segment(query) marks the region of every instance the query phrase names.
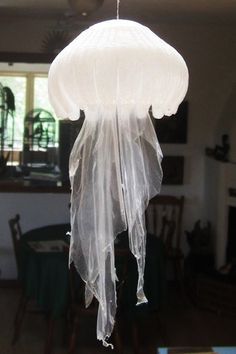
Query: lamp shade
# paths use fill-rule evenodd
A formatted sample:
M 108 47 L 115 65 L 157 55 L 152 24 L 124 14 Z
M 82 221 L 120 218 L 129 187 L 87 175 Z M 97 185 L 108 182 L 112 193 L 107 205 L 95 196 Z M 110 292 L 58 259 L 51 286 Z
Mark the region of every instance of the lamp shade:
M 186 64 L 180 54 L 146 27 L 136 22 L 124 20 L 109 20 L 92 26 L 77 37 L 54 59 L 49 71 L 49 98 L 59 118 L 79 119 L 81 109 L 85 112 L 85 122 L 74 144 L 70 157 L 69 170 L 71 186 L 71 231 L 70 258 L 86 284 L 85 299 L 87 307 L 91 302 L 94 295 L 99 303 L 97 326 L 97 336 L 105 346 L 114 326 L 116 310 L 116 275 L 114 251 L 114 238 L 123 231 L 128 231 L 130 249 L 137 261 L 138 276 L 137 289 L 137 305 L 148 301 L 143 290 L 146 242 L 145 211 L 150 199 L 160 192 L 162 177 L 161 161 L 162 153 L 148 112 L 151 105 L 153 114 L 157 118 L 176 113 L 178 106 L 186 94 L 188 83 L 188 72 Z
M 125 20 L 111 20 L 95 24 L 83 32 L 58 55 L 52 64 L 49 72 L 50 88 L 49 93 L 54 107 L 58 116 L 62 118 L 78 119 L 80 110 L 88 111 L 101 106 L 107 109 L 113 109 L 118 105 L 125 105 L 129 109 L 136 109 L 138 117 L 152 105 L 153 117 L 159 118 L 175 114 L 186 93 L 188 85 L 188 71 L 185 62 L 180 54 L 146 27 L 136 22 Z

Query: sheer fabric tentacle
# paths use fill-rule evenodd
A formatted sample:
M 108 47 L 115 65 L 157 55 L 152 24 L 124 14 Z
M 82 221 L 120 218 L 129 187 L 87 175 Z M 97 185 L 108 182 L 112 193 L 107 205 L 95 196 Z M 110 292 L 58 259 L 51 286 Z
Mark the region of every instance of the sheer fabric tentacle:
M 85 114 L 85 120 L 81 132 L 76 140 L 71 153 L 69 167 L 71 186 L 71 234 L 70 257 L 85 283 L 85 302 L 88 307 L 95 295 L 99 303 L 97 323 L 97 336 L 106 346 L 114 325 L 117 302 L 116 295 L 116 275 L 114 253 L 114 239 L 121 232 L 128 229 L 130 249 L 137 261 L 138 274 L 137 293 L 137 305 L 147 301 L 143 290 L 146 240 L 145 211 L 149 200 L 160 191 L 162 176 L 161 164 L 162 154 L 148 111 L 151 106 L 154 117 L 161 118 L 175 113 L 186 93 L 188 85 L 188 69 L 181 55 L 148 28 L 134 21 L 122 20 L 110 20 L 96 24 L 79 34 L 54 60 L 49 70 L 49 97 L 58 117 L 63 118 L 78 119 L 81 108 Z
M 144 215 L 149 199 L 159 192 L 162 178 L 161 163 L 162 155 L 150 117 L 136 118 L 134 112 L 124 111 L 122 108 L 112 112 L 101 112 L 99 117 L 94 117 L 90 112 L 86 112 L 86 119 L 71 153 L 69 169 L 72 189 L 71 198 L 71 223 L 72 229 L 70 255 L 70 262 L 73 261 L 82 278 L 86 283 L 86 302 L 88 306 L 94 295 L 99 302 L 97 325 L 97 337 L 105 343 L 113 330 L 116 310 L 116 277 L 114 257 L 114 237 L 128 228 L 130 248 L 137 261 L 139 277 L 137 288 L 137 303 L 147 302 L 143 289 L 143 280 L 145 261 L 146 232 Z

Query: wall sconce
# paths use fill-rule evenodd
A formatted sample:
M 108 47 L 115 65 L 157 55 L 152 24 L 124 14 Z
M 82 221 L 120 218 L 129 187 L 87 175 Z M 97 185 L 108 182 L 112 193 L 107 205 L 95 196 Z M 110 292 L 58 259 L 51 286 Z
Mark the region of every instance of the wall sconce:
M 100 7 L 101 7 L 104 1 L 105 0 L 68 0 L 69 3 L 71 7 L 76 13 L 76 14 L 81 15 L 85 17 L 96 10 Z

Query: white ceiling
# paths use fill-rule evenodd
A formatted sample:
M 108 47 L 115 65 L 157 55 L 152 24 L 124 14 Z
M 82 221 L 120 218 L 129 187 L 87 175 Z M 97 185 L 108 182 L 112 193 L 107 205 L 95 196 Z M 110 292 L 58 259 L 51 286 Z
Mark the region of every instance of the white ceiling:
M 204 20 L 230 22 L 236 22 L 236 0 L 120 0 L 120 17 L 141 20 L 145 22 L 155 22 L 160 19 L 178 19 L 184 21 L 188 21 L 193 19 L 200 20 Z M 0 0 L 0 16 L 35 16 L 56 17 L 65 15 L 70 9 L 67 0 Z M 104 0 L 103 6 L 85 20 L 94 21 L 110 18 L 114 18 L 116 14 L 116 0 Z

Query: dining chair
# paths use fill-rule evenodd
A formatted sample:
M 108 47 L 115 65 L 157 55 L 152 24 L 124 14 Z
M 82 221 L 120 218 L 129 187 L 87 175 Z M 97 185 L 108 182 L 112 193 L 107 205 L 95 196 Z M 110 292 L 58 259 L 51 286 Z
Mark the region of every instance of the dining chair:
M 14 321 L 14 329 L 12 341 L 12 344 L 15 344 L 19 338 L 23 320 L 26 310 L 28 302 L 28 298 L 25 296 L 22 285 L 20 279 L 20 247 L 22 235 L 22 230 L 20 224 L 20 214 L 15 214 L 17 215 L 13 218 L 9 220 L 9 225 L 11 233 L 12 240 L 17 269 L 17 278 L 19 281 L 21 288 L 21 294 L 19 303 L 17 309 Z
M 22 266 L 22 240 L 26 234 L 22 233 L 20 222 L 20 215 L 16 213 L 16 216 L 9 220 L 9 225 L 11 233 L 16 262 L 17 268 L 17 275 L 21 289 L 21 293 L 19 302 L 17 308 L 14 321 L 14 327 L 12 341 L 12 345 L 16 344 L 20 336 L 23 320 L 25 316 L 26 312 L 29 313 L 41 314 L 46 316 L 48 329 L 47 327 L 44 349 L 44 354 L 49 354 L 52 352 L 52 348 L 53 336 L 55 324 L 55 319 L 50 312 L 42 310 L 26 293 L 23 280 L 24 276 Z
M 184 202 L 184 196 L 178 197 L 167 195 L 158 195 L 151 200 L 147 209 L 146 214 L 146 226 L 148 232 L 160 237 L 164 244 L 165 248 L 166 256 L 167 260 L 171 265 L 173 271 L 174 279 L 179 286 L 183 295 L 184 295 L 183 270 L 183 265 L 184 255 L 181 247 L 182 225 L 182 221 Z

